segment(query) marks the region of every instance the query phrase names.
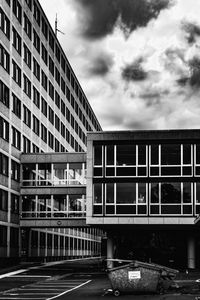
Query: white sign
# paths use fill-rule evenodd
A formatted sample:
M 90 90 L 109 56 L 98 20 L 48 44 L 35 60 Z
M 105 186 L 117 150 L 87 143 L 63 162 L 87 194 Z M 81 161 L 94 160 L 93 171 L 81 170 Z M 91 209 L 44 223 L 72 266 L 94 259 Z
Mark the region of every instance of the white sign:
M 128 278 L 129 280 L 140 279 L 141 277 L 141 272 L 139 271 L 129 271 L 128 274 Z

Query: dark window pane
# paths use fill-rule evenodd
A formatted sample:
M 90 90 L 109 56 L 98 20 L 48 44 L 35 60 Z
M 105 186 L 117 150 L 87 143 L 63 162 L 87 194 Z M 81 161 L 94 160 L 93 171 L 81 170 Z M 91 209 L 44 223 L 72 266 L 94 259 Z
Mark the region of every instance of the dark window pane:
M 150 170 L 150 176 L 159 176 L 159 167 L 151 167 Z
M 200 214 L 200 205 L 196 205 L 196 214 Z
M 146 145 L 138 145 L 138 164 L 141 165 L 146 165 Z
M 196 163 L 199 164 L 200 164 L 200 144 L 197 144 L 196 147 Z
M 99 206 L 95 205 L 93 208 L 93 213 L 96 214 L 102 214 L 102 206 L 97 205 Z
M 183 185 L 183 203 L 191 203 L 192 199 L 191 198 L 191 183 L 189 182 L 184 182 Z
M 177 182 L 178 183 L 162 183 L 161 186 L 161 203 L 181 203 L 181 183 Z
M 94 168 L 94 175 L 95 177 L 102 176 L 102 168 Z
M 98 145 L 94 146 L 94 165 L 102 165 L 102 147 L 101 145 Z
M 115 174 L 115 168 L 111 167 L 107 167 L 106 170 L 106 176 L 114 176 Z
M 147 171 L 146 167 L 138 167 L 138 176 L 146 176 L 147 175 Z
M 200 184 L 198 181 L 196 184 L 196 203 L 200 203 Z
M 109 203 L 114 203 L 114 185 L 113 183 L 109 183 L 107 184 L 106 185 L 106 202 Z
M 181 214 L 181 205 L 162 205 L 161 208 L 161 214 L 167 214 L 171 215 L 176 214 Z
M 143 205 L 139 205 L 141 206 L 138 206 L 138 214 L 146 214 L 147 210 L 147 206 Z
M 117 205 L 116 208 L 116 214 L 128 214 L 128 215 L 132 214 L 136 214 L 136 206 L 131 205 L 129 206 Z
M 117 188 L 117 193 L 116 191 L 117 197 L 116 202 L 119 203 L 136 203 L 136 184 L 134 183 L 118 183 L 116 184 Z
M 159 214 L 159 206 L 157 205 L 154 205 L 150 206 L 150 214 Z
M 158 165 L 159 163 L 159 145 L 151 145 L 151 164 L 154 165 Z
M 117 165 L 135 165 L 136 163 L 136 146 L 134 145 L 117 145 Z
M 192 214 L 192 205 L 184 205 L 183 208 L 183 214 Z
M 181 174 L 181 167 L 161 167 L 161 176 L 180 176 Z
M 188 175 L 188 176 L 192 175 L 192 167 L 183 167 L 183 175 Z
M 98 183 L 95 183 L 94 186 L 94 203 L 102 203 L 102 184 Z
M 138 183 L 138 203 L 146 203 L 146 183 Z
M 161 145 L 161 164 L 164 165 L 180 165 L 181 163 L 181 146 L 177 144 L 163 144 L 165 145 Z
M 131 176 L 136 176 L 136 169 L 134 166 L 133 168 L 129 167 L 117 167 L 117 176 L 128 176 L 126 177 Z
M 107 149 L 106 154 L 107 157 L 106 162 L 107 165 L 114 165 L 114 145 L 107 145 Z
M 151 203 L 159 203 L 159 184 L 157 183 L 151 183 Z
M 106 214 L 114 214 L 114 206 L 112 205 L 108 205 L 110 206 L 106 206 Z
M 200 167 L 196 167 L 195 170 L 196 168 L 196 173 L 195 171 L 196 175 L 200 175 Z
M 183 164 L 191 164 L 191 145 L 189 144 L 184 144 L 183 147 Z

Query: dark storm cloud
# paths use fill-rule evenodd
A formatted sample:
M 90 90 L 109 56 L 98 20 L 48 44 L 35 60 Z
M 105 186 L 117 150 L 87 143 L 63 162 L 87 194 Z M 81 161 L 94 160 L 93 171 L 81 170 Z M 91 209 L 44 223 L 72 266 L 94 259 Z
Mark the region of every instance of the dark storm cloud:
M 88 70 L 91 75 L 102 76 L 106 75 L 109 71 L 113 64 L 113 59 L 110 55 L 102 53 L 101 52 L 100 56 L 96 57 L 95 59 L 91 61 L 91 65 Z
M 122 78 L 126 81 L 142 81 L 146 79 L 148 75 L 149 74 L 145 71 L 144 70 L 142 66 L 142 62 L 143 62 L 142 58 L 139 58 L 131 64 L 126 65 L 122 70 L 122 74 L 121 72 Z
M 200 26 L 197 25 L 197 24 L 190 22 L 185 21 L 182 23 L 182 27 L 186 34 L 186 38 L 189 44 L 192 44 L 196 42 L 196 38 L 200 36 Z
M 87 38 L 92 39 L 96 39 L 101 38 L 111 33 L 115 27 L 118 20 L 122 21 L 121 22 L 121 28 L 126 36 L 138 28 L 146 26 L 151 19 L 157 18 L 161 10 L 169 8 L 173 0 L 76 0 L 76 2 L 79 6 L 79 16 L 82 23 L 81 25 L 83 33 Z
M 177 81 L 179 85 L 184 86 L 189 85 L 194 88 L 200 88 L 200 58 L 196 56 L 195 56 L 190 60 L 189 60 L 188 64 L 189 70 L 189 74 L 188 76 L 184 76 L 182 77 Z

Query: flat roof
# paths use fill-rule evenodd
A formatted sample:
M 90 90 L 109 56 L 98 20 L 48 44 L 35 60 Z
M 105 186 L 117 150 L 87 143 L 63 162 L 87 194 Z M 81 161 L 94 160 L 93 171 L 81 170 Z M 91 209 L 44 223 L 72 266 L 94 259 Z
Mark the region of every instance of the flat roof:
M 92 132 L 88 132 L 87 137 L 88 141 L 104 141 L 109 140 L 107 141 L 116 140 L 143 140 L 147 141 L 154 140 L 182 140 L 199 141 L 200 143 L 200 129 L 170 129 L 166 130 L 136 130 L 108 131 Z

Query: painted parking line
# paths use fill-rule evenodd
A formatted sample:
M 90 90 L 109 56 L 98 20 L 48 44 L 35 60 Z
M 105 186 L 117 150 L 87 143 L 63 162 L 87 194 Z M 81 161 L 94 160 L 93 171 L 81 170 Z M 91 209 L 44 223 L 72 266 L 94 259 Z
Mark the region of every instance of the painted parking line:
M 18 288 L 14 292 L 13 290 L 2 292 L 4 293 L 0 295 L 0 299 L 9 300 L 27 300 L 25 299 L 33 300 L 50 300 L 55 299 L 61 296 L 79 288 L 91 282 L 91 280 L 90 280 L 83 282 L 83 280 L 71 280 L 61 281 L 59 280 L 58 282 L 54 281 L 52 282 L 48 281 L 48 282 L 37 283 Z M 26 297 L 28 296 L 29 298 Z
M 23 269 L 19 270 L 7 273 L 0 275 L 0 279 L 7 277 L 13 276 L 17 274 L 24 273 L 22 272 L 28 271 L 26 269 Z

